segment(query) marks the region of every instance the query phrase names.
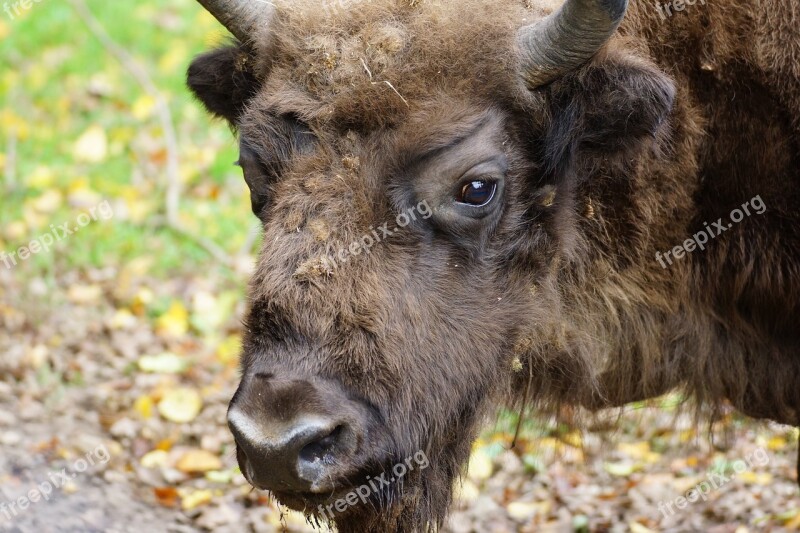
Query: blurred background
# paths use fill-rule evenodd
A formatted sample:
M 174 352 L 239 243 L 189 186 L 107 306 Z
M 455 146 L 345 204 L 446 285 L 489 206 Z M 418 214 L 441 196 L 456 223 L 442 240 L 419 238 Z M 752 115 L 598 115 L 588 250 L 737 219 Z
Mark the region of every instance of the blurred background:
M 192 0 L 143 0 L 131 3 L 100 0 L 0 0 L 0 295 L 0 531 L 312 531 L 302 515 L 281 509 L 268 495 L 251 490 L 237 470 L 232 440 L 225 423 L 226 404 L 235 390 L 245 287 L 261 237 L 236 160 L 236 143 L 225 123 L 210 120 L 184 87 L 185 70 L 193 56 L 227 40 L 227 33 Z M 679 395 L 598 417 L 584 430 L 546 420 L 525 420 L 515 450 L 509 449 L 518 425 L 518 413 L 502 411 L 479 440 L 446 531 L 456 532 L 569 531 L 695 531 L 730 532 L 799 530 L 800 522 L 795 469 L 797 429 L 755 423 L 729 412 L 701 427 L 682 409 Z M 713 475 L 729 479 L 695 502 L 673 503 Z

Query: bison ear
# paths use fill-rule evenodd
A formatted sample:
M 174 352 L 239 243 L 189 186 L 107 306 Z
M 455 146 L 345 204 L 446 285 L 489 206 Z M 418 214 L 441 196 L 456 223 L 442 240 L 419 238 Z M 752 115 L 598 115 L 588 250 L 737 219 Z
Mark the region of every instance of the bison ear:
M 645 139 L 655 136 L 672 109 L 676 92 L 674 81 L 650 63 L 634 58 L 611 53 L 603 59 L 569 74 L 550 85 L 549 91 L 553 121 L 548 136 L 548 148 L 551 155 L 566 155 L 575 151 L 608 154 L 637 150 Z
M 211 114 L 227 119 L 234 127 L 248 100 L 254 96 L 258 88 L 258 82 L 252 71 L 253 63 L 252 57 L 242 46 L 229 46 L 198 56 L 190 65 L 187 75 L 187 85 Z

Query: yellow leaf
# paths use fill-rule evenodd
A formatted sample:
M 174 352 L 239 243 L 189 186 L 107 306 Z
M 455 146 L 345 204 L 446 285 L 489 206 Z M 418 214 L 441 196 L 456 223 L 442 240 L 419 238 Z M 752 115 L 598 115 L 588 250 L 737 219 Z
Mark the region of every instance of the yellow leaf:
M 578 430 L 574 430 L 564 434 L 560 437 L 563 442 L 567 444 L 576 448 L 582 448 L 582 432 Z
M 135 401 L 134 406 L 135 411 L 143 418 L 147 419 L 151 417 L 153 412 L 153 400 L 148 396 L 141 396 Z
M 0 129 L 15 134 L 21 140 L 26 140 L 30 134 L 30 128 L 28 124 L 28 121 L 17 115 L 9 109 L 3 109 L 0 113 Z
M 231 483 L 235 473 L 233 469 L 227 470 L 216 470 L 208 471 L 205 475 L 205 479 L 213 483 L 226 484 Z
M 198 490 L 185 495 L 182 499 L 181 504 L 183 510 L 186 511 L 194 509 L 200 506 L 205 505 L 212 501 L 213 497 L 212 491 L 207 489 L 202 490 Z
M 614 476 L 619 477 L 626 477 L 632 474 L 635 470 L 635 466 L 633 463 L 625 462 L 604 462 L 604 469 L 609 473 Z
M 643 461 L 649 463 L 657 462 L 661 458 L 660 454 L 651 451 L 649 442 L 645 441 L 634 443 L 620 443 L 618 446 L 618 450 L 628 456 L 638 461 Z
M 69 194 L 68 199 L 70 206 L 77 208 L 90 208 L 99 204 L 102 200 L 102 196 L 98 193 L 88 188 L 81 187 L 73 190 Z
M 14 221 L 6 225 L 5 231 L 5 235 L 8 240 L 13 242 L 17 242 L 21 240 L 27 236 L 28 228 L 24 222 L 20 221 Z
M 26 182 L 29 187 L 43 189 L 52 187 L 55 181 L 55 174 L 51 168 L 46 166 L 41 165 L 36 167 L 32 173 L 27 177 Z
M 785 528 L 790 531 L 800 530 L 800 514 L 798 514 L 792 519 L 786 522 L 784 525 Z
M 9 25 L 2 20 L 0 20 L 0 39 L 4 39 L 10 34 L 10 30 Z
M 492 460 L 485 451 L 477 450 L 471 456 L 468 467 L 468 474 L 469 478 L 475 481 L 482 481 L 487 479 L 492 475 L 493 469 Z
M 133 328 L 136 324 L 137 321 L 135 316 L 127 309 L 118 309 L 114 314 L 107 322 L 108 327 L 113 330 L 121 330 Z
M 169 51 L 161 59 L 158 66 L 159 70 L 164 73 L 171 74 L 188 62 L 188 52 L 185 46 L 181 45 L 177 45 L 169 47 Z
M 166 451 L 160 450 L 154 450 L 147 453 L 141 458 L 140 463 L 144 468 L 159 468 L 168 465 L 169 455 Z
M 131 305 L 131 309 L 134 314 L 140 316 L 144 314 L 147 307 L 154 300 L 154 293 L 148 288 L 141 288 L 134 297 Z
M 787 441 L 782 437 L 773 437 L 768 441 L 767 446 L 770 450 L 777 451 L 784 449 L 787 445 Z
M 41 213 L 45 213 L 47 214 L 55 212 L 62 204 L 63 198 L 62 194 L 56 190 L 51 189 L 46 191 L 40 196 L 32 200 L 31 203 L 32 208 Z
M 174 374 L 181 373 L 186 370 L 189 365 L 189 361 L 182 357 L 170 352 L 164 352 L 157 355 L 147 355 L 140 358 L 138 362 L 139 369 L 145 372 L 167 374 L 173 373 Z
M 223 467 L 222 462 L 216 455 L 205 450 L 197 449 L 187 451 L 183 454 L 176 464 L 176 468 L 184 473 L 193 474 L 202 474 L 211 471 L 219 470 Z
M 217 357 L 220 362 L 227 365 L 238 361 L 241 349 L 242 340 L 240 335 L 231 335 L 224 340 L 219 346 L 217 350 Z
M 202 409 L 202 400 L 199 394 L 196 390 L 188 388 L 179 388 L 165 393 L 158 406 L 159 413 L 167 420 L 177 423 L 186 423 L 190 422 L 196 418 Z
M 148 119 L 152 115 L 156 105 L 156 100 L 151 96 L 146 94 L 139 97 L 133 104 L 131 110 L 133 117 L 141 121 Z
M 92 125 L 78 138 L 74 146 L 73 155 L 77 161 L 81 162 L 96 163 L 102 162 L 106 158 L 108 149 L 108 143 L 105 131 L 100 125 Z
M 103 294 L 101 286 L 95 285 L 72 285 L 68 291 L 67 297 L 72 302 L 78 304 L 88 304 L 97 302 Z
M 35 209 L 33 207 L 32 203 L 26 202 L 23 208 L 23 218 L 29 229 L 34 230 L 45 227 L 52 220 L 49 216 L 41 213 Z
M 174 443 L 172 439 L 163 439 L 156 444 L 156 449 L 164 451 L 169 451 L 173 448 Z
M 654 531 L 642 525 L 637 522 L 630 522 L 629 526 L 631 533 L 655 533 Z
M 52 80 L 52 73 L 50 69 L 39 63 L 35 63 L 29 68 L 27 74 L 27 89 L 33 92 L 38 92 L 46 85 L 48 81 Z
M 746 471 L 736 476 L 736 477 L 749 484 L 760 485 L 764 486 L 770 484 L 772 480 L 772 475 L 769 473 L 758 473 Z
M 509 503 L 506 507 L 506 511 L 511 518 L 520 522 L 526 522 L 539 513 L 542 507 L 538 503 L 530 502 L 522 502 L 518 501 Z
M 477 500 L 480 496 L 480 489 L 471 481 L 467 480 L 463 480 L 455 486 L 454 497 L 454 501 L 469 502 Z
M 185 335 L 188 330 L 188 321 L 189 315 L 187 310 L 180 301 L 173 301 L 168 311 L 160 317 L 157 322 L 157 330 L 159 334 L 170 337 L 179 337 Z

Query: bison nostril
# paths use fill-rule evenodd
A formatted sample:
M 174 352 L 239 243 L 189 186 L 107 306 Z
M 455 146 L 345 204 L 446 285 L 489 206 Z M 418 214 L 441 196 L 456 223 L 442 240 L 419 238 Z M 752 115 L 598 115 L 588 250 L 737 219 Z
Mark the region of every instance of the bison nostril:
M 272 419 L 260 419 L 250 416 L 239 408 L 233 406 L 228 412 L 229 424 L 237 444 L 237 457 L 244 476 L 255 486 L 270 490 L 316 492 L 330 489 L 329 469 L 345 462 L 353 455 L 357 446 L 357 441 L 351 425 L 317 415 L 307 415 L 286 423 L 280 423 Z
M 344 430 L 344 425 L 338 425 L 326 435 L 322 435 L 319 439 L 305 445 L 301 450 L 299 454 L 299 459 L 310 463 L 323 460 L 328 456 L 332 456 L 341 440 Z

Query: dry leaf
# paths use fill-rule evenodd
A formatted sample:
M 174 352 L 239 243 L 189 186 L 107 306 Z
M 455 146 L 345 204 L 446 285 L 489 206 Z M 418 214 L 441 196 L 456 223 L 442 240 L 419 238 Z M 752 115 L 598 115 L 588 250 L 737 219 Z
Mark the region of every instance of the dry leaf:
M 159 334 L 169 337 L 179 337 L 186 334 L 188 330 L 188 312 L 181 302 L 174 301 L 167 312 L 160 317 L 157 322 L 157 330 Z
M 182 499 L 181 507 L 185 511 L 191 510 L 203 505 L 207 504 L 212 501 L 213 495 L 211 490 L 203 489 L 205 490 L 197 490 L 185 495 Z
M 105 131 L 100 125 L 92 125 L 78 138 L 74 146 L 73 155 L 77 161 L 91 163 L 100 163 L 106 159 L 108 150 L 108 144 Z
M 159 413 L 167 420 L 177 423 L 185 423 L 190 422 L 196 418 L 202 409 L 202 400 L 199 394 L 196 390 L 188 388 L 179 388 L 165 393 L 158 406 Z
M 205 450 L 199 449 L 194 449 L 188 451 L 183 454 L 176 464 L 176 468 L 184 473 L 193 474 L 197 474 L 220 470 L 223 466 L 221 460 L 214 454 Z
M 140 464 L 145 468 L 160 468 L 168 465 L 169 458 L 169 454 L 162 450 L 154 450 L 141 457 Z
M 149 355 L 141 357 L 138 362 L 139 369 L 145 372 L 168 374 L 176 374 L 184 372 L 189 367 L 189 361 L 171 352 L 164 352 L 157 355 Z
M 174 507 L 177 505 L 179 496 L 178 491 L 173 487 L 160 487 L 158 488 L 154 488 L 153 491 L 158 503 L 163 506 L 168 507 Z
M 141 417 L 146 419 L 151 417 L 153 412 L 153 408 L 154 404 L 152 399 L 148 396 L 141 396 L 135 401 L 134 405 L 134 409 Z

